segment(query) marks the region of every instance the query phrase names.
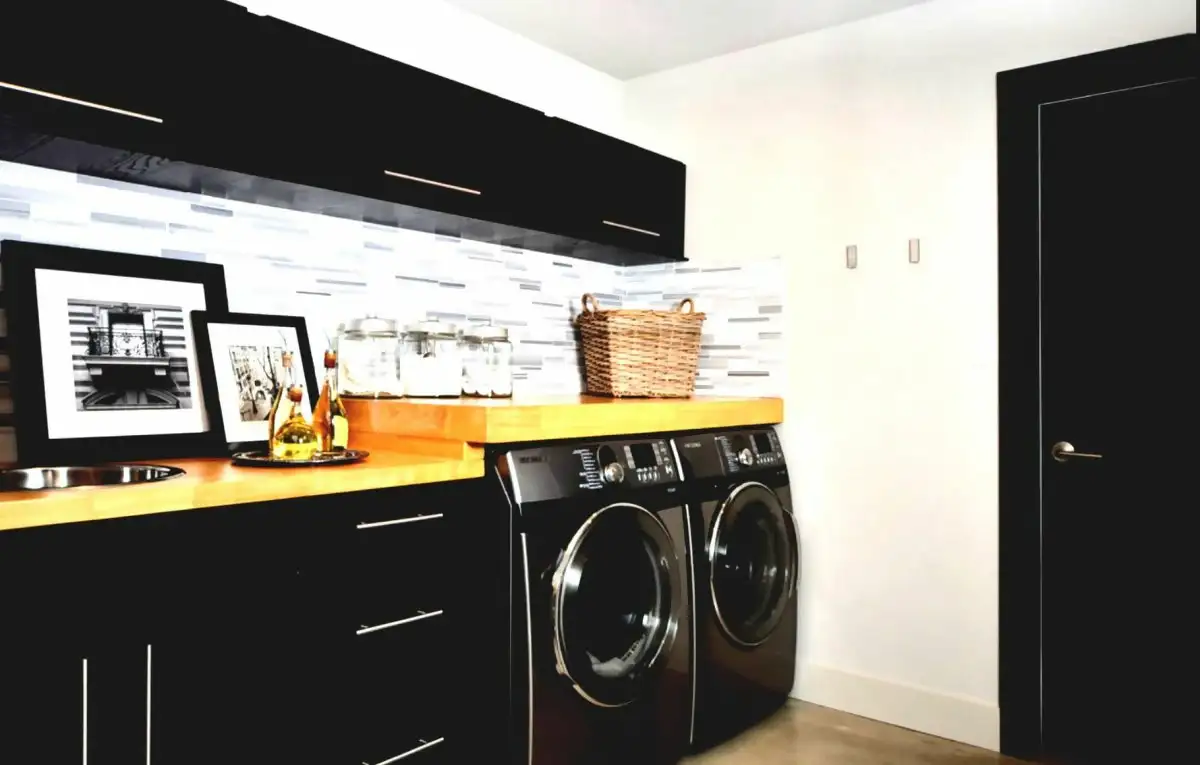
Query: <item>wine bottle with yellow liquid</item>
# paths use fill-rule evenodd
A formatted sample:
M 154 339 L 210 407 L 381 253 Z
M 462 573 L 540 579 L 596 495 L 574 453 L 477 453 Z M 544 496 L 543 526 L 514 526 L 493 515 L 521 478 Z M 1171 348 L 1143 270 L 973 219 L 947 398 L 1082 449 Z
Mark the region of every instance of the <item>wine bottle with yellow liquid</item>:
M 309 424 L 302 412 L 302 402 L 305 394 L 301 387 L 294 385 L 289 388 L 287 395 L 291 405 L 291 412 L 275 434 L 271 456 L 274 460 L 305 461 L 313 459 L 321 449 L 321 441 L 313 427 Z
M 349 431 L 346 410 L 337 390 L 337 357 L 335 351 L 327 350 L 324 355 L 325 377 L 317 404 L 314 410 L 313 426 L 321 441 L 321 450 L 325 452 L 340 451 L 347 449 Z
M 280 407 L 286 407 L 286 398 L 288 389 L 293 383 L 291 374 L 292 352 L 284 351 L 281 357 L 282 370 L 280 378 L 274 389 L 272 397 L 272 404 L 267 418 L 268 436 L 268 453 L 273 455 L 275 451 L 275 435 L 280 424 L 279 418 L 283 413 Z

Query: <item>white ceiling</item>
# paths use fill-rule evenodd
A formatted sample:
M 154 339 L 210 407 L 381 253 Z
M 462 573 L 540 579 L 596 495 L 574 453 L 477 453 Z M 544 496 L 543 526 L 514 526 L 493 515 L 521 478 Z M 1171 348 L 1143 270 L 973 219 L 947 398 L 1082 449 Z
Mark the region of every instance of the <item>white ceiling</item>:
M 498 25 L 616 77 L 627 79 L 819 29 L 914 5 L 927 0 L 447 0 Z

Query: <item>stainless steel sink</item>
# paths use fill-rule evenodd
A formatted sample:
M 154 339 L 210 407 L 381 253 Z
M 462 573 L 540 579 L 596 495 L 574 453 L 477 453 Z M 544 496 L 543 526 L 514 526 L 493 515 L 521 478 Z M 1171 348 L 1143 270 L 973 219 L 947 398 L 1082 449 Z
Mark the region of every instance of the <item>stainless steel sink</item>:
M 0 470 L 0 491 L 36 490 L 69 488 L 85 486 L 100 486 L 138 484 L 165 480 L 182 475 L 186 472 L 181 468 L 153 465 L 127 464 L 129 465 L 63 466 Z

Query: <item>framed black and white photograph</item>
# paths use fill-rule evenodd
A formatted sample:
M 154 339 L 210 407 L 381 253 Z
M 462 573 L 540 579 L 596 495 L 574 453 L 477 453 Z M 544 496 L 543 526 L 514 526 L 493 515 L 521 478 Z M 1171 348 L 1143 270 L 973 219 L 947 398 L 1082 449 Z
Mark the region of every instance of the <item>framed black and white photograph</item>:
M 216 312 L 193 312 L 191 316 L 201 364 L 201 376 L 214 437 L 232 451 L 265 448 L 269 437 L 267 420 L 277 387 L 286 381 L 282 360 L 284 352 L 292 352 L 292 374 L 294 382 L 305 389 L 305 396 L 301 403 L 305 417 L 310 419 L 319 393 L 319 385 L 309 344 L 306 323 L 303 317 Z
M 63 246 L 5 241 L 0 252 L 9 338 L 12 349 L 11 372 L 18 459 L 28 464 L 167 458 L 213 453 L 209 419 L 203 398 L 200 364 L 190 317 L 192 311 L 227 310 L 223 267 L 218 265 L 89 250 Z

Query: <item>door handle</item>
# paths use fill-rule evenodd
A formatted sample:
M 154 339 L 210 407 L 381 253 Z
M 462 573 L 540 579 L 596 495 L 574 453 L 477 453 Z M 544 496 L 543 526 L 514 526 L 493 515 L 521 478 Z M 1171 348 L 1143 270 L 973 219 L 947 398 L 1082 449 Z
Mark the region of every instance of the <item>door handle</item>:
M 1054 444 L 1051 448 L 1051 455 L 1055 461 L 1061 462 L 1065 462 L 1071 459 L 1101 459 L 1103 455 L 1096 453 L 1075 452 L 1075 447 L 1069 442 L 1065 441 L 1061 441 Z

